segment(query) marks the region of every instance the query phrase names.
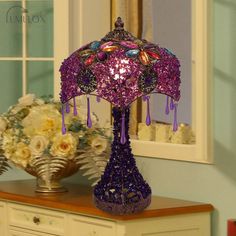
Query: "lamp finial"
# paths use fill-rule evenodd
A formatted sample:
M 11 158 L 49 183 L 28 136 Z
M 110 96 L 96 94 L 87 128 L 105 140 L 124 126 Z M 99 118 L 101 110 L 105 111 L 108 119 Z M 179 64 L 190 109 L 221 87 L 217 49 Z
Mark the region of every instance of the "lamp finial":
M 118 17 L 115 23 L 115 29 L 118 30 L 124 30 L 124 23 L 121 18 L 122 17 Z

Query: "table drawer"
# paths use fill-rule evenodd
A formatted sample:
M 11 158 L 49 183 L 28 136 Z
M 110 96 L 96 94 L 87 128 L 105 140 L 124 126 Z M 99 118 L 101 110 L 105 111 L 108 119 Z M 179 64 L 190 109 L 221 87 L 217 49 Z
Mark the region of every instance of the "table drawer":
M 12 203 L 8 205 L 8 221 L 11 226 L 14 226 L 32 230 L 54 234 L 61 235 L 63 235 L 65 231 L 66 227 L 66 221 L 65 214 L 63 213 L 50 210 L 32 207 L 18 204 L 12 204 Z
M 71 215 L 70 224 L 71 236 L 116 236 L 116 226 L 114 222 L 108 220 L 104 220 L 93 218 L 82 216 Z
M 0 236 L 4 236 L 8 235 L 6 233 L 7 226 L 6 217 L 6 205 L 5 203 L 0 201 Z
M 13 228 L 10 228 L 8 236 L 52 236 L 51 234 L 47 234 L 35 231 L 25 230 L 20 229 L 16 229 L 12 227 Z M 55 234 L 54 236 L 56 236 Z

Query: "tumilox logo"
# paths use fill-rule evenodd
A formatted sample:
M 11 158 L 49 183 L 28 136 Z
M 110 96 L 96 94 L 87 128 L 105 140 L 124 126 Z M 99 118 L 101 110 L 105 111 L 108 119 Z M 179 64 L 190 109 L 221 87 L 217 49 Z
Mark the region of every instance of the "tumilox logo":
M 9 8 L 6 13 L 6 23 L 13 24 L 13 23 L 18 24 L 26 23 L 31 24 L 41 23 L 45 23 L 45 20 L 41 12 L 37 14 L 30 14 L 30 12 L 26 9 L 20 6 L 13 6 Z M 19 14 L 19 10 L 20 8 L 20 12 Z

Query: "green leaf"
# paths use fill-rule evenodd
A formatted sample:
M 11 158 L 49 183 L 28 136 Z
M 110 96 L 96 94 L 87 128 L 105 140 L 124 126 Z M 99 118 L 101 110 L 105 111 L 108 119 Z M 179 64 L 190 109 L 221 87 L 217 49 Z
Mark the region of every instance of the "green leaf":
M 75 122 L 69 126 L 68 130 L 72 132 L 76 133 L 80 131 L 86 131 L 86 129 L 83 124 L 79 121 L 77 121 Z

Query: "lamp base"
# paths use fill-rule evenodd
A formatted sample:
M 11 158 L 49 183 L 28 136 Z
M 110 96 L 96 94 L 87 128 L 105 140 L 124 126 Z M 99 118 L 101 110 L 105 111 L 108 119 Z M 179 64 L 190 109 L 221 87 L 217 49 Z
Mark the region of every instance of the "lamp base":
M 124 215 L 133 214 L 141 212 L 147 207 L 150 205 L 151 201 L 151 194 L 145 199 L 143 199 L 138 202 L 126 204 L 118 204 L 114 203 L 104 202 L 94 196 L 93 197 L 95 206 L 101 210 L 111 214 L 118 215 Z
M 131 150 L 130 142 L 128 133 L 129 119 L 129 107 L 124 109 L 113 107 L 114 127 L 113 131 L 114 135 L 114 139 L 112 145 L 112 150 L 110 158 L 103 175 L 94 189 L 94 204 L 100 209 L 111 214 L 120 215 L 131 214 L 139 212 L 145 209 L 151 203 L 151 189 L 138 170 L 134 157 Z M 121 132 L 125 130 L 125 133 Z

